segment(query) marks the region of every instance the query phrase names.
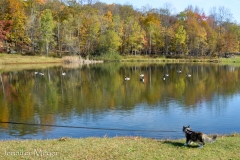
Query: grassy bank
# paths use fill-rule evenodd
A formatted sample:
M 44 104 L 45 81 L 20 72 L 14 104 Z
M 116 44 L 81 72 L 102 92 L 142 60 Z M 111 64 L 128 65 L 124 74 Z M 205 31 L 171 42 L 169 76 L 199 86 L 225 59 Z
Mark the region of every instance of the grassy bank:
M 199 58 L 193 57 L 189 57 L 185 59 L 183 59 L 165 58 L 164 56 L 160 57 L 146 56 L 136 55 L 138 56 L 129 55 L 127 56 L 121 56 L 121 58 L 116 60 L 109 60 L 109 59 L 106 61 L 110 61 L 131 62 L 150 62 L 171 63 L 187 63 L 191 62 L 210 63 L 208 62 L 220 63 L 225 64 L 240 65 L 240 56 L 236 56 L 233 58 L 213 58 L 205 57 Z M 87 60 L 79 59 L 79 57 L 77 56 L 72 56 L 74 57 L 69 56 L 62 58 L 58 58 L 35 55 L 37 56 L 23 56 L 19 54 L 0 54 L 0 65 L 3 64 L 41 64 L 46 63 L 44 64 L 55 63 L 76 63 L 76 62 L 89 64 L 91 63 L 95 63 L 100 62 L 102 61 Z
M 240 64 L 240 55 L 237 55 L 237 56 L 229 58 L 221 58 L 222 60 L 222 62 L 220 63 L 224 64 L 235 65 L 239 66 Z
M 102 63 L 104 61 L 89 60 L 81 59 L 80 60 L 78 56 L 66 56 L 62 58 L 58 58 L 42 56 L 37 56 L 39 55 L 33 56 L 25 56 L 18 54 L 2 54 L 1 52 L 0 57 L 0 72 L 7 71 L 12 71 L 12 70 L 16 71 L 26 69 L 33 69 L 31 68 L 38 69 L 44 69 L 55 66 L 61 66 L 68 67 L 70 66 L 75 67 L 79 67 L 79 65 L 86 64 L 98 63 Z
M 73 159 L 90 160 L 113 159 L 130 160 L 141 159 L 145 160 L 146 159 L 150 160 L 155 159 L 229 159 L 240 159 L 240 134 L 234 134 L 227 136 L 219 136 L 216 142 L 210 144 L 206 144 L 201 150 L 196 143 L 187 147 L 182 145 L 185 143 L 185 139 L 175 140 L 160 140 L 137 137 L 125 137 L 103 138 L 88 138 L 78 139 L 64 138 L 52 140 L 22 140 L 0 141 L 0 159 L 38 159 Z
M 57 58 L 42 56 L 24 56 L 17 54 L 0 54 L 0 64 L 35 64 L 42 63 L 40 64 L 45 63 L 62 63 L 62 59 L 61 58 Z
M 190 63 L 194 62 L 198 63 L 216 63 L 227 64 L 240 65 L 240 57 L 238 54 L 237 56 L 230 58 L 220 58 L 202 57 L 189 57 L 180 59 L 174 58 L 157 57 L 147 56 L 123 56 L 121 60 L 119 61 L 124 62 L 150 62 L 148 61 L 156 62 L 173 63 Z

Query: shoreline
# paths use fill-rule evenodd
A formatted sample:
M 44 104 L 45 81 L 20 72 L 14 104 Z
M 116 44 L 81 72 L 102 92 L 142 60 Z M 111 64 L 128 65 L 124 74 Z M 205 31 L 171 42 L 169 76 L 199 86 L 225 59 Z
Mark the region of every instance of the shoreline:
M 92 60 L 79 58 L 78 56 L 66 56 L 62 58 L 51 57 L 41 56 L 29 56 L 14 54 L 0 54 L 0 65 L 17 65 L 36 64 L 88 64 L 103 63 L 103 61 L 101 60 Z
M 62 58 L 50 57 L 42 56 L 36 55 L 38 56 L 30 56 L 15 54 L 7 54 L 3 53 L 1 54 L 0 55 L 0 65 L 6 65 L 35 64 L 91 64 L 109 62 L 147 62 L 152 63 L 156 62 L 163 63 L 204 63 L 225 64 L 229 64 L 240 65 L 240 56 L 236 56 L 233 58 L 220 58 L 200 57 L 191 57 L 184 59 L 171 58 L 159 57 L 153 58 L 155 57 L 145 56 L 134 56 L 128 55 L 130 56 L 124 56 L 119 60 L 102 60 L 88 59 L 84 59 L 78 56 L 66 56 Z

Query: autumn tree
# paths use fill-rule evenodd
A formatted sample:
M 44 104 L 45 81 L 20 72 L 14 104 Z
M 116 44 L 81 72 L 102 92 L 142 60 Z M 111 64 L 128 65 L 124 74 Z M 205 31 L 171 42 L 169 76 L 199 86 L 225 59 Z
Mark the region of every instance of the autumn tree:
M 220 53 L 221 54 L 225 52 L 227 50 L 223 48 L 227 45 L 225 40 L 224 37 L 225 32 L 226 34 L 226 27 L 228 27 L 228 24 L 232 23 L 232 15 L 229 9 L 224 7 L 225 6 L 221 6 L 217 8 L 215 7 L 211 8 L 209 17 L 211 17 L 213 19 L 214 23 L 213 28 L 217 33 L 217 37 L 216 52 Z
M 173 15 L 173 11 L 174 9 L 172 5 L 168 3 L 165 3 L 163 7 L 158 10 L 162 26 L 162 31 L 164 39 L 164 48 L 163 50 L 164 54 L 168 55 L 169 53 L 169 49 L 172 48 L 171 44 L 174 39 L 174 26 L 177 21 L 177 18 Z
M 6 52 L 7 48 L 6 42 L 7 38 L 7 35 L 9 35 L 11 29 L 12 23 L 11 21 L 7 20 L 0 20 L 0 44 L 3 43 L 3 46 L 6 46 L 2 48 L 0 46 L 0 51 L 4 51 L 5 50 Z
M 10 40 L 14 43 L 15 46 L 14 46 L 17 51 L 21 51 L 22 53 L 22 47 L 24 43 L 29 43 L 28 38 L 26 35 L 26 16 L 24 12 L 24 9 L 22 1 L 16 0 L 8 0 L 8 5 L 6 9 L 6 13 L 4 19 L 12 21 L 12 25 L 10 34 L 9 35 Z
M 217 38 L 217 32 L 215 31 L 213 25 L 214 27 L 214 22 L 212 18 L 211 17 L 207 17 L 205 21 L 202 21 L 202 25 L 205 29 L 207 34 L 206 41 L 207 45 L 206 52 L 207 55 L 211 55 L 215 56 L 218 54 L 216 54 Z
M 75 32 L 76 27 L 74 22 L 75 20 L 75 19 L 72 14 L 69 14 L 68 18 L 64 20 L 63 19 L 62 26 L 62 33 L 63 31 L 61 42 L 64 47 L 66 51 L 73 53 L 74 52 L 78 52 L 77 49 L 78 51 L 77 43 L 76 45 L 77 40 L 76 37 L 77 39 Z
M 157 51 L 158 47 L 162 46 L 163 45 L 162 41 L 161 41 L 163 37 L 162 38 L 161 29 L 161 24 L 158 18 L 155 13 L 153 13 L 149 12 L 146 16 L 147 17 L 141 17 L 141 21 L 140 19 L 141 24 L 145 30 L 146 32 L 146 36 L 148 40 L 148 44 L 147 49 L 148 53 L 150 53 L 150 54 Z
M 185 26 L 189 40 L 188 38 L 188 46 L 190 53 L 190 54 L 195 55 L 201 54 L 202 55 L 206 50 L 206 38 L 207 34 L 205 29 L 202 25 L 202 22 L 204 18 L 204 16 L 202 16 L 195 12 L 190 8 L 191 9 L 186 10 L 187 17 L 186 18 L 185 22 Z
M 235 53 L 239 51 L 240 37 L 240 27 L 238 25 L 234 24 L 229 24 L 225 27 L 226 31 L 223 33 L 223 37 L 225 41 L 223 42 L 225 42 L 223 46 L 223 49 L 224 53 L 228 54 L 229 53 Z
M 39 33 L 37 29 L 39 25 L 38 18 L 40 12 L 41 4 L 42 6 L 44 2 L 41 0 L 26 0 L 25 2 L 24 0 L 25 12 L 27 17 L 26 22 L 26 33 L 27 37 L 29 37 L 30 42 L 28 50 L 28 52 L 34 52 L 32 53 L 36 54 L 35 49 L 36 49 L 36 45 L 38 40 Z
M 138 28 L 136 28 L 138 24 L 136 23 L 136 19 L 135 18 L 130 16 L 129 18 L 128 16 L 128 18 L 124 20 L 123 25 L 122 36 L 122 40 L 121 53 L 128 54 L 131 52 L 132 45 L 136 45 L 134 44 L 133 44 L 136 38 L 136 29 Z M 135 26 L 135 27 L 132 26 L 136 25 Z M 136 24 L 134 24 L 135 22 Z

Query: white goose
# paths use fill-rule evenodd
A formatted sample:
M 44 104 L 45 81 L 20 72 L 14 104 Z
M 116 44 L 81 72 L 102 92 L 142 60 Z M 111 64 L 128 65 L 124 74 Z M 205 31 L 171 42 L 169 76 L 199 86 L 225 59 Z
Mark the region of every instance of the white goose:
M 39 75 L 43 76 L 44 74 L 45 73 L 39 72 Z
M 124 79 L 126 80 L 124 81 L 129 80 L 130 80 L 130 77 L 126 77 L 126 75 Z

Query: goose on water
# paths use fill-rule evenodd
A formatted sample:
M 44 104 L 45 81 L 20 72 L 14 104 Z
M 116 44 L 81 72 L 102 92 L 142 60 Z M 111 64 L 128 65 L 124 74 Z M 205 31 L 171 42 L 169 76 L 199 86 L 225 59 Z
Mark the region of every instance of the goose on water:
M 186 77 L 191 77 L 191 74 L 186 74 Z
M 124 81 L 129 80 L 130 80 L 130 77 L 126 77 L 126 75 L 124 79 L 126 80 Z
M 144 74 L 140 74 L 140 77 L 144 77 Z
M 140 80 L 143 84 L 144 82 L 144 78 L 140 78 Z

